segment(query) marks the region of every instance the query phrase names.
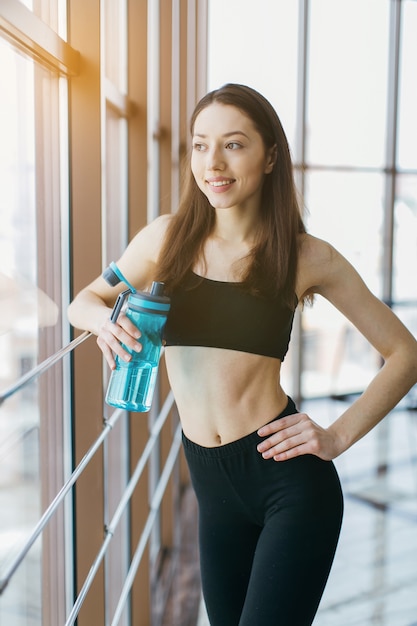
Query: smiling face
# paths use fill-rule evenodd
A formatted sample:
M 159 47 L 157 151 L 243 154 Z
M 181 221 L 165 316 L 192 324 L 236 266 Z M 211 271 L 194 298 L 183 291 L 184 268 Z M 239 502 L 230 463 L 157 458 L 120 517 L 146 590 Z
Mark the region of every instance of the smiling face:
M 235 107 L 214 102 L 201 111 L 195 121 L 193 132 L 191 167 L 196 183 L 215 209 L 224 209 L 237 208 L 241 210 L 257 212 L 259 208 L 264 178 L 272 170 L 274 163 L 274 150 L 266 150 L 262 138 L 250 118 Z

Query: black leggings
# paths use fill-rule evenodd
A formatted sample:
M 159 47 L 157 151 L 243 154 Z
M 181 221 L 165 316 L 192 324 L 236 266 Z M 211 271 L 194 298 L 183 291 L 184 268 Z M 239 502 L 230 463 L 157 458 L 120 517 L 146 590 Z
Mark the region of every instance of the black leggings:
M 184 448 L 199 506 L 199 535 L 201 570 L 203 593 L 211 626 L 308 626 L 312 624 L 330 571 L 339 535 L 343 511 L 343 500 L 338 476 L 332 462 L 325 462 L 312 455 L 306 455 L 287 461 L 264 460 L 256 448 L 261 439 L 256 432 L 228 444 L 213 448 L 206 448 L 196 444 L 183 436 Z M 290 398 L 288 405 L 278 418 L 298 411 Z

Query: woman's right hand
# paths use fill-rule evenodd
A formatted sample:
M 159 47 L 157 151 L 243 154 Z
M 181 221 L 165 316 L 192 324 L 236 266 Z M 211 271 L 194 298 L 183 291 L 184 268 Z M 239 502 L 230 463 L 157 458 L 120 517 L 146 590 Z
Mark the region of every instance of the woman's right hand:
M 123 344 L 134 351 L 141 352 L 142 346 L 138 340 L 142 334 L 131 321 L 123 312 L 118 315 L 117 322 L 112 322 L 108 316 L 101 325 L 97 337 L 97 343 L 111 369 L 114 370 L 116 366 L 114 354 L 118 356 L 128 363 L 131 359 L 131 355 L 124 349 Z

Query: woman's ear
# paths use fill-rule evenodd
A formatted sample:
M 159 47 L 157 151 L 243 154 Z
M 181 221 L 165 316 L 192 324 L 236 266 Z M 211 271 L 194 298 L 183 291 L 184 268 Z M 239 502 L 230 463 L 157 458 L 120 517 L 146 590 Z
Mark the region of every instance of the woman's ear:
M 275 143 L 267 152 L 267 157 L 266 161 L 265 174 L 269 174 L 272 171 L 276 161 L 277 155 L 277 147 Z

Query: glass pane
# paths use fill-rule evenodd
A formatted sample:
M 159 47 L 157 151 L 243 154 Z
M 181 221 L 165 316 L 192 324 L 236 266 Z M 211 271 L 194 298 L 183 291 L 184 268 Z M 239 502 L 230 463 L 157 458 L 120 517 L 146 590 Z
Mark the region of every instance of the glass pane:
M 398 145 L 398 163 L 401 168 L 417 169 L 417 126 L 416 122 L 417 98 L 416 64 L 417 52 L 417 1 L 403 1 L 401 52 L 399 106 L 399 113 L 398 126 L 399 130 Z
M 104 265 L 117 260 L 126 246 L 128 237 L 127 226 L 128 222 L 127 179 L 127 121 L 119 117 L 111 108 L 107 106 L 106 115 L 106 170 L 105 174 L 106 186 L 105 216 L 106 232 L 104 238 Z M 107 492 L 105 516 L 107 523 L 112 519 L 128 480 L 128 457 L 126 453 L 128 438 L 128 423 L 126 419 L 121 419 L 113 430 L 112 435 L 107 441 L 104 449 L 106 466 L 111 468 L 107 480 Z M 109 615 L 114 614 L 128 569 L 128 540 L 129 534 L 128 513 L 125 513 L 120 521 L 106 556 L 106 598 Z M 107 388 L 110 371 L 105 367 L 104 374 L 104 387 Z M 105 404 L 103 408 L 105 416 L 110 416 L 114 409 Z M 128 615 L 126 611 L 120 622 L 120 626 L 128 625 Z M 125 289 L 124 284 L 119 291 Z
M 34 98 L 34 76 L 32 63 L 15 53 L 0 41 L 0 75 L 8 88 L 3 90 L 0 102 L 0 135 L 3 139 L 0 143 L 0 202 L 2 218 L 0 224 L 0 298 L 1 302 L 0 339 L 0 389 L 9 386 L 36 363 L 38 358 L 38 292 L 36 287 L 37 251 L 33 234 L 36 230 L 35 185 Z M 0 575 L 4 576 L 10 564 L 40 515 L 38 385 L 35 383 L 0 406 L 0 510 Z M 12 581 L 0 604 L 0 622 L 15 624 L 25 623 L 16 621 L 20 612 L 30 607 L 40 622 L 40 591 L 41 575 L 39 545 L 29 561 L 24 563 L 18 577 Z M 28 586 L 24 579 L 33 581 Z
M 296 127 L 297 62 L 298 30 L 298 2 L 288 2 L 288 0 L 258 0 L 254 11 L 254 3 L 240 0 L 209 0 L 208 39 L 208 86 L 210 90 L 229 82 L 243 83 L 255 88 L 271 101 L 281 120 L 294 152 Z
M 127 90 L 127 11 L 126 0 L 119 0 L 117 3 L 112 0 L 106 0 L 104 9 L 105 21 L 105 76 L 124 94 Z
M 394 244 L 393 297 L 394 301 L 414 302 L 417 307 L 417 176 L 404 176 L 397 177 L 397 189 L 394 213 Z
M 302 323 L 303 337 L 303 356 L 301 382 L 302 394 L 305 399 L 326 396 L 336 396 L 361 392 L 369 383 L 380 367 L 380 357 L 357 330 L 331 305 L 324 298 L 316 297 L 313 306 L 304 308 Z
M 58 89 L 58 79 L 9 47 L 0 38 L 0 82 L 5 85 L 0 102 L 0 228 L 0 391 L 8 388 L 40 361 L 62 347 L 61 313 L 62 309 L 61 255 L 67 244 L 61 239 L 60 184 L 65 179 L 60 176 Z M 49 370 L 48 375 L 26 386 L 0 405 L 0 560 L 0 578 L 4 577 L 43 511 L 63 484 L 63 464 L 68 460 L 63 452 L 62 441 L 57 435 L 63 429 L 62 390 L 62 372 L 58 368 Z M 42 586 L 55 582 L 49 593 L 55 603 L 56 596 L 65 593 L 64 572 L 50 571 L 45 559 L 45 544 L 52 552 L 55 565 L 60 561 L 58 549 L 64 553 L 64 546 L 49 545 L 50 539 L 44 535 L 31 550 L 2 596 L 0 604 L 0 622 L 15 626 L 42 625 Z M 56 530 L 54 519 L 48 528 Z M 47 475 L 47 485 L 42 479 Z
M 384 164 L 387 87 L 387 70 L 389 31 L 389 0 L 351 0 L 347 2 L 339 0 L 310 0 L 310 40 L 308 65 L 307 153 L 309 161 L 315 164 L 344 164 L 379 167 Z
M 364 279 L 370 289 L 381 298 L 382 292 L 381 261 L 382 252 L 384 180 L 382 175 L 371 173 L 360 173 L 315 171 L 306 175 L 307 228 L 312 234 L 328 241 L 344 255 L 354 266 Z
M 379 295 L 381 290 L 382 219 L 383 177 L 377 174 L 355 173 L 313 172 L 306 176 L 306 202 L 308 209 L 307 225 L 310 233 L 330 242 L 355 266 L 373 292 Z M 304 396 L 309 397 L 356 392 L 364 388 L 379 367 L 379 357 L 351 324 L 328 302 L 318 296 L 312 307 L 307 306 L 303 313 L 303 363 L 302 386 Z

